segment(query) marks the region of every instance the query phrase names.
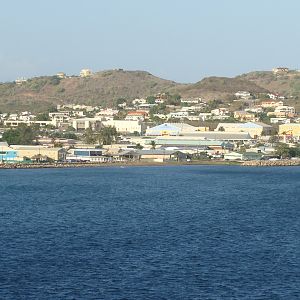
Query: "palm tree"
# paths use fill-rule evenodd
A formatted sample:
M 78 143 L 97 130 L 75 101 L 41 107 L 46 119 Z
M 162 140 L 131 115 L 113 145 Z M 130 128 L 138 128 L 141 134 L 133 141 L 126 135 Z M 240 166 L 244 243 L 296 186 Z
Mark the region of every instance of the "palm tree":
M 106 145 L 110 145 L 114 142 L 117 141 L 118 135 L 116 128 L 112 126 L 108 126 L 106 127 L 102 127 L 98 133 L 97 132 L 97 137 L 100 144 Z
M 143 150 L 143 146 L 139 143 L 137 143 L 135 147 L 135 149 L 141 150 L 142 148 Z
M 91 128 L 87 128 L 85 131 L 84 135 L 83 135 L 85 143 L 90 144 L 94 144 L 96 140 L 95 141 L 95 137 L 92 129 Z

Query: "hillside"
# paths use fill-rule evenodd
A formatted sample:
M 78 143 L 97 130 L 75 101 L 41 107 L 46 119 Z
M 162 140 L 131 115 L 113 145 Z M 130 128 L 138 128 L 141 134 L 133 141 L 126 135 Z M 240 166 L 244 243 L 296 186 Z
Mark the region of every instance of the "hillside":
M 156 77 L 147 72 L 141 71 L 134 71 L 113 70 L 99 72 L 88 78 L 72 77 L 60 79 L 55 76 L 49 76 L 33 78 L 28 80 L 21 85 L 17 85 L 14 83 L 4 83 L 0 84 L 0 110 L 7 111 L 30 109 L 39 111 L 59 103 L 74 103 L 98 105 L 106 105 L 120 98 L 127 98 L 144 97 L 169 90 L 176 86 L 180 86 L 180 84 L 167 80 Z
M 248 91 L 254 94 L 260 93 L 264 93 L 268 92 L 268 89 L 262 87 L 253 82 L 246 80 L 237 78 L 217 77 L 208 77 L 194 84 L 190 84 L 190 85 L 178 88 L 179 93 L 186 96 L 195 97 L 200 95 L 205 98 L 225 98 L 232 95 L 238 91 Z
M 119 70 L 111 70 L 98 72 L 87 78 L 83 78 L 76 76 L 60 79 L 55 76 L 47 76 L 32 78 L 28 80 L 20 85 L 13 83 L 0 83 L 0 110 L 13 112 L 22 110 L 41 111 L 60 103 L 75 103 L 91 105 L 105 105 L 112 106 L 115 101 L 120 98 L 133 99 L 137 97 L 145 97 L 156 94 L 160 92 L 168 92 L 172 94 L 178 93 L 183 97 L 201 97 L 207 100 L 212 99 L 228 99 L 232 98 L 234 93 L 240 90 L 245 90 L 255 94 L 271 92 L 282 94 L 288 96 L 292 95 L 296 96 L 300 95 L 300 73 L 292 73 L 285 76 L 276 76 L 271 72 L 253 72 L 241 75 L 234 78 L 218 77 L 208 77 L 196 83 L 190 84 L 183 84 L 157 77 L 145 71 L 125 71 L 121 69 Z
M 284 96 L 289 97 L 300 97 L 300 73 L 296 71 L 291 71 L 285 74 L 277 75 L 273 74 L 273 72 L 262 71 L 260 72 L 252 72 L 238 76 L 237 79 L 241 79 L 255 84 L 274 93 L 277 93 Z

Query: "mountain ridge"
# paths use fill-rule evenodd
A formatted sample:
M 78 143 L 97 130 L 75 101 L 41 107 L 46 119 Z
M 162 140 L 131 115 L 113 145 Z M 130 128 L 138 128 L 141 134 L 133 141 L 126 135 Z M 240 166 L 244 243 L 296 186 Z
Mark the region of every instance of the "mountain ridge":
M 179 94 L 183 97 L 201 97 L 207 100 L 222 98 L 227 99 L 232 98 L 234 93 L 240 90 L 245 90 L 254 94 L 274 92 L 279 93 L 300 95 L 300 73 L 292 76 L 279 77 L 270 72 L 252 72 L 234 77 L 219 77 L 215 76 L 207 77 L 195 83 L 181 83 L 157 77 L 146 71 L 137 71 L 119 69 L 115 70 L 106 70 L 93 73 L 92 76 L 84 78 L 77 76 L 71 76 L 62 79 L 56 76 L 43 76 L 32 78 L 18 85 L 14 82 L 6 83 L 0 83 L 0 110 L 5 111 L 28 110 L 37 111 L 41 111 L 57 104 L 68 103 L 72 103 L 92 105 L 113 106 L 119 98 L 132 99 L 139 97 L 145 97 L 165 92 L 172 94 Z

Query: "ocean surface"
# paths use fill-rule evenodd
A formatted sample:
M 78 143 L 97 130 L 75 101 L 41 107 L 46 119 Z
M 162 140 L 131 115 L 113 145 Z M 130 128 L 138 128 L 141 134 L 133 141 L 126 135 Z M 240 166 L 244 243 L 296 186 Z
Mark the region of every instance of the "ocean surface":
M 112 167 L 77 169 L 0 170 L 0 299 L 182 299 L 300 299 L 300 167 L 252 168 L 233 166 L 169 166 L 165 167 Z

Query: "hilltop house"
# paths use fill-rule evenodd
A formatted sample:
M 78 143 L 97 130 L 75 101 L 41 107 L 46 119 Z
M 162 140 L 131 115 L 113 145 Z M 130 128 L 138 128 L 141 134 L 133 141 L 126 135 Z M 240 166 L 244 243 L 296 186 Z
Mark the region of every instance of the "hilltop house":
M 235 96 L 238 98 L 247 100 L 248 99 L 251 97 L 251 93 L 247 91 L 239 91 L 235 93 Z
M 272 71 L 275 75 L 280 74 L 285 74 L 289 72 L 289 68 L 285 67 L 275 67 L 277 68 L 273 68 Z
M 80 77 L 88 77 L 92 75 L 92 71 L 89 69 L 82 69 L 80 72 Z

